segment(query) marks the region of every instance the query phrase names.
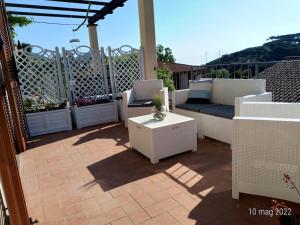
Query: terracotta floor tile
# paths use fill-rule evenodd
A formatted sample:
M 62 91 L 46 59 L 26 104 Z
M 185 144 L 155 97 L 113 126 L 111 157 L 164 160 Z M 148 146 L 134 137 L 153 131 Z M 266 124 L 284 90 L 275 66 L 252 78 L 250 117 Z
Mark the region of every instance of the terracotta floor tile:
M 167 212 L 164 213 L 159 215 L 155 217 L 148 221 L 149 225 L 173 225 L 177 223 L 177 220 Z
M 143 191 L 137 191 L 130 193 L 130 194 L 138 204 L 142 206 L 144 208 L 154 204 L 155 202 L 151 196 L 147 193 Z
M 40 222 L 38 223 L 43 223 L 45 220 L 43 208 L 41 205 L 36 205 L 32 207 L 27 207 L 29 217 L 30 217 L 34 220 L 36 219 Z
M 44 225 L 67 225 L 66 221 L 63 219 L 62 220 L 58 220 L 44 223 Z
M 89 218 L 88 220 L 90 224 L 91 225 L 107 225 L 107 220 L 105 215 L 103 215 L 105 214 Z
M 177 207 L 180 205 L 174 200 L 172 199 L 166 199 L 168 200 L 164 200 L 158 203 L 156 203 L 150 206 L 145 208 L 145 209 L 150 216 L 153 217 L 154 217 L 160 214 L 164 213 L 164 212 Z
M 77 216 L 68 217 L 66 220 L 67 225 L 90 225 L 90 223 L 87 218 L 87 217 L 81 215 L 77 215 Z
M 132 201 L 133 201 L 133 198 L 129 195 L 127 193 L 116 198 L 109 199 L 105 201 L 101 202 L 100 203 L 101 208 L 105 211 L 108 211 L 112 209 L 120 207 L 127 204 Z
M 66 193 L 63 197 L 62 195 L 60 201 L 62 206 L 70 205 L 74 204 L 79 203 L 83 200 L 84 200 L 84 196 L 79 193 Z
M 123 217 L 125 218 L 122 218 L 118 220 L 112 222 L 111 225 L 133 225 L 134 223 L 127 217 Z
M 123 209 L 129 217 L 134 224 L 141 224 L 141 223 L 146 221 L 146 220 L 150 219 L 150 217 L 139 204 L 135 202 L 130 202 L 132 203 L 127 204 L 122 207 Z
M 157 202 L 159 202 L 166 199 L 171 198 L 174 196 L 175 196 L 182 192 L 182 190 L 180 188 L 176 187 L 170 187 L 170 188 L 160 191 L 156 193 L 152 193 L 151 195 L 152 199 L 153 199 Z
M 185 193 L 181 193 L 181 194 L 174 196 L 173 199 L 179 203 L 181 205 L 188 210 L 191 210 L 195 208 L 200 202 L 201 201 L 196 201 L 196 200 L 189 196 Z
M 103 214 L 103 210 L 100 207 L 96 200 L 97 199 L 91 198 L 93 199 L 89 199 L 82 201 L 79 203 L 83 212 L 86 217 L 93 217 L 98 215 Z
M 43 204 L 43 209 L 46 223 L 47 222 L 55 221 L 63 219 L 65 215 L 63 213 L 62 209 L 61 209 L 59 204 L 57 203 L 45 203 L 47 204 Z
M 193 225 L 197 224 L 197 221 L 193 219 L 189 218 L 189 211 L 184 208 L 181 206 L 178 207 L 170 210 L 169 209 L 170 214 L 175 218 L 182 224 L 187 225 Z M 201 223 L 202 222 L 198 223 L 201 224 Z
M 106 222 L 109 223 L 113 221 L 117 220 L 121 218 L 126 217 L 126 215 L 123 209 L 121 208 L 114 208 L 116 209 L 112 209 L 104 213 L 104 214 L 106 218 Z
M 72 205 L 67 205 L 62 207 L 64 217 L 69 217 L 77 215 L 82 212 L 83 209 L 82 208 L 80 204 L 70 204 Z

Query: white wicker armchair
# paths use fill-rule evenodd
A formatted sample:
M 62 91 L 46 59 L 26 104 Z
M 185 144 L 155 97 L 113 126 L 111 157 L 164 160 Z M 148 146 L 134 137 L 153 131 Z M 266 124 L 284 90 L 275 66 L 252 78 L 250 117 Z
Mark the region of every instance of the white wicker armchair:
M 163 86 L 163 80 L 140 80 L 134 82 L 134 85 L 132 89 L 122 93 L 123 103 L 123 111 L 125 123 L 126 128 L 128 123 L 128 118 L 149 114 L 151 113 L 152 107 L 151 102 L 155 94 L 156 95 L 162 95 L 163 103 L 169 112 L 169 107 L 168 88 Z
M 300 203 L 300 199 L 296 192 L 290 188 L 290 186 L 283 181 L 283 174 L 289 174 L 299 188 L 300 186 L 300 103 L 270 103 L 245 102 L 240 104 L 239 112 L 239 116 L 233 119 L 232 167 L 232 197 L 238 199 L 240 193 L 245 193 L 282 199 Z

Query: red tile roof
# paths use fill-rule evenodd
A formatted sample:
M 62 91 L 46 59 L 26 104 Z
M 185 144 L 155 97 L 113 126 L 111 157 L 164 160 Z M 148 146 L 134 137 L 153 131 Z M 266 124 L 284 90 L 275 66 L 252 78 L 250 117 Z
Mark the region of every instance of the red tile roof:
M 285 60 L 267 69 L 258 75 L 258 78 L 266 79 L 267 83 L 267 91 L 272 92 L 273 96 L 273 101 L 280 102 L 300 102 L 300 60 Z
M 204 70 L 205 68 L 200 66 L 196 66 L 184 64 L 168 62 L 160 62 L 159 60 L 158 64 L 158 68 L 161 68 L 165 67 L 169 69 L 174 73 L 181 72 L 190 72 L 191 70 L 195 71 Z

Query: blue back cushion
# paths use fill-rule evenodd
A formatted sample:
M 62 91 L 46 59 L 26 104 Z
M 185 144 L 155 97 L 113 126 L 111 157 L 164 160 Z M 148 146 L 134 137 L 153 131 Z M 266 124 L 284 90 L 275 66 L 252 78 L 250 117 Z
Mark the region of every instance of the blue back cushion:
M 211 99 L 211 91 L 205 90 L 191 90 L 189 91 L 188 100 L 187 99 L 186 103 L 209 103 Z

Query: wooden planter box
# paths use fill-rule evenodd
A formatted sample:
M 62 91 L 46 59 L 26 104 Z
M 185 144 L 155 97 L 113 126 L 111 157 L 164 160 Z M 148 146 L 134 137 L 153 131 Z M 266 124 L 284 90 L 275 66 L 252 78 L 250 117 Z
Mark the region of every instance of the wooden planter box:
M 114 101 L 114 102 L 99 104 L 92 105 L 88 106 L 83 106 L 79 107 L 75 106 L 72 107 L 72 113 L 76 126 L 77 130 L 81 128 L 95 125 L 100 124 L 112 122 L 116 122 L 118 121 L 118 117 L 117 102 Z
M 72 130 L 72 124 L 71 120 L 70 111 L 69 109 L 59 109 L 59 110 L 31 113 L 27 113 L 26 116 L 30 136 L 35 136 L 52 133 L 62 131 Z

